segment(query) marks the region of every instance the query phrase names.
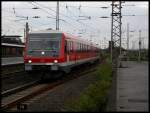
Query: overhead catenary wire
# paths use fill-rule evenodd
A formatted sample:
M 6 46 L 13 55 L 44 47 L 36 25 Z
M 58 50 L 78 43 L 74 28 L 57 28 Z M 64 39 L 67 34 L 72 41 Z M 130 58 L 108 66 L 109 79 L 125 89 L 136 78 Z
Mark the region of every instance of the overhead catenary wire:
M 87 28 L 89 28 L 91 31 L 92 29 L 96 29 L 93 26 L 92 29 L 90 29 L 92 27 L 80 21 L 78 21 L 76 19 L 74 19 L 75 22 L 77 22 L 82 25 L 86 26 Z M 48 11 L 44 10 L 41 7 L 40 10 L 43 10 L 45 12 L 53 16 L 55 16 L 50 13 Z M 62 15 L 70 19 L 70 17 L 63 14 Z M 31 3 L 30 4 L 34 5 L 35 7 L 38 7 L 35 4 Z M 51 11 L 56 12 L 55 10 L 52 10 L 51 8 L 49 8 Z M 72 17 L 71 18 L 72 18 Z M 71 19 L 72 20 L 72 19 Z M 72 25 L 72 24 L 71 24 Z M 88 27 L 87 27 L 88 26 Z M 90 28 L 89 27 L 90 27 Z M 96 30 L 97 30 L 97 29 Z
M 47 18 L 51 18 L 55 19 L 56 18 L 50 17 Z M 70 25 L 75 26 L 70 23 L 69 27 Z M 53 10 L 55 13 L 57 12 Z M 52 10 L 51 7 L 50 9 Z M 61 18 L 60 20 L 62 20 Z M 46 8 L 47 8 L 47 7 L 46 6 Z M 66 21 L 65 20 L 65 22 L 66 22 Z M 69 23 L 69 22 L 68 21 L 68 23 Z
M 96 28 L 92 27 L 91 26 L 79 21 L 76 21 L 76 19 L 74 19 L 71 17 L 65 15 L 61 13 L 58 13 L 61 15 L 68 18 L 68 19 L 74 20 L 74 21 L 79 23 L 87 27 L 87 26 L 93 29 L 94 29 L 98 30 Z M 40 5 L 46 8 L 47 8 L 52 11 L 56 13 L 56 11 L 50 8 L 40 4 L 36 2 L 33 2 Z M 71 18 L 72 18 L 73 19 L 71 19 Z

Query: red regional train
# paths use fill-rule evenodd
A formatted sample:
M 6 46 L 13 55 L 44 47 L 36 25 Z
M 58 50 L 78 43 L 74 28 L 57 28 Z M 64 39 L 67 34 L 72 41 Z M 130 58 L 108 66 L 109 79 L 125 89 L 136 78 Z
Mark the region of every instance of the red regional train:
M 68 73 L 71 69 L 73 67 L 82 64 L 90 62 L 91 63 L 95 61 L 99 60 L 99 48 L 92 44 L 92 43 L 66 33 L 56 30 L 44 30 L 46 31 L 42 31 L 32 32 L 28 34 L 25 45 L 24 56 L 25 70 L 31 72 L 29 71 L 35 70 L 39 70 L 62 71 Z

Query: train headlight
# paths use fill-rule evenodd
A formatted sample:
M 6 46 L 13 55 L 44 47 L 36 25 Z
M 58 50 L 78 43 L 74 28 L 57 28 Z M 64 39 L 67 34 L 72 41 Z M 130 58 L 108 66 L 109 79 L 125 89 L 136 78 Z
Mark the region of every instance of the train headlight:
M 58 63 L 58 60 L 54 60 L 54 63 Z
M 43 55 L 46 53 L 43 51 L 40 53 Z
M 32 63 L 31 59 L 30 61 L 29 59 L 28 63 Z

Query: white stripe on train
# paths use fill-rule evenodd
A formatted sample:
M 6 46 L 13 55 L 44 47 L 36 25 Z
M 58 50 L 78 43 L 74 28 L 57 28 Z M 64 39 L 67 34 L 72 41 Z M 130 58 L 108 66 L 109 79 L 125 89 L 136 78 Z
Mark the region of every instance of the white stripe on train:
M 63 66 L 61 67 L 66 66 L 72 65 L 81 64 L 87 62 L 91 62 L 96 60 L 100 58 L 98 57 L 92 57 L 94 58 L 89 58 L 81 60 L 72 61 L 61 63 L 27 63 L 24 65 L 54 65 Z

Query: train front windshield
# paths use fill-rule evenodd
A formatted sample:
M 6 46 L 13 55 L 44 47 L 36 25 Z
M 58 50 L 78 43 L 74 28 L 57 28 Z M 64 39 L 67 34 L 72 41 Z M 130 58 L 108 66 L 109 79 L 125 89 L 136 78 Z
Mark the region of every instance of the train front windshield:
M 33 33 L 35 34 L 29 34 L 27 45 L 27 55 L 32 56 L 41 56 L 39 57 L 43 56 L 46 57 L 44 56 L 54 57 L 58 57 L 60 54 L 61 45 L 62 35 L 61 33 L 36 33 L 37 34 Z

